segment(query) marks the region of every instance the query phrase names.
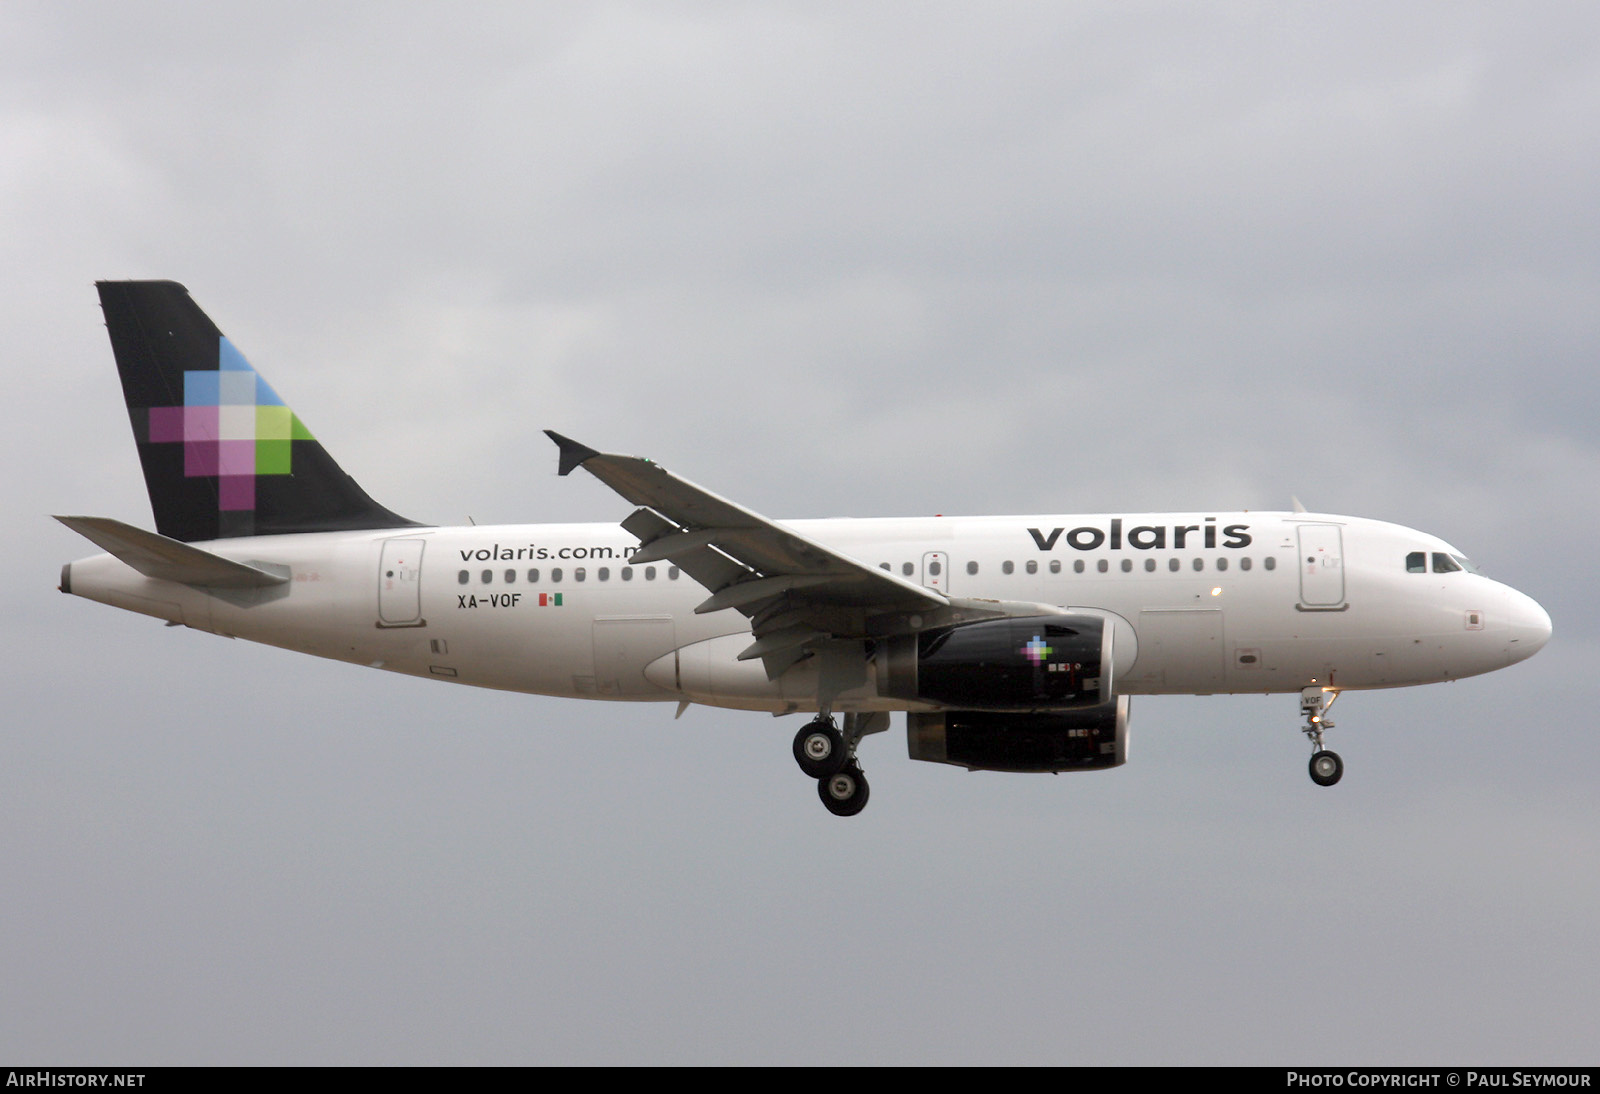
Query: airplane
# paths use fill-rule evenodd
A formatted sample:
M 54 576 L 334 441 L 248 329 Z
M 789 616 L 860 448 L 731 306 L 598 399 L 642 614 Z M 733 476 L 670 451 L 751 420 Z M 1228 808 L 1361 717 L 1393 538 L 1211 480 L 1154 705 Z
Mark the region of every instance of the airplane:
M 400 517 L 365 494 L 179 284 L 168 280 L 96 283 L 155 517 L 155 533 L 106 517 L 56 517 L 106 552 L 62 567 L 60 591 L 203 631 L 450 683 L 562 697 L 725 707 L 778 714 L 811 713 L 791 743 L 796 762 L 834 816 L 859 814 L 870 793 L 856 750 L 903 711 L 910 758 L 980 770 L 1054 773 L 1115 768 L 1128 760 L 1130 697 L 1153 694 L 1297 694 L 1316 785 L 1339 783 L 1344 761 L 1324 745 L 1329 709 L 1342 692 L 1427 684 L 1494 671 L 1533 656 L 1551 637 L 1551 618 L 1531 597 L 1482 575 L 1463 553 L 1435 536 L 1383 521 L 1294 510 L 772 521 L 642 458 L 597 451 L 553 431 L 560 475 L 586 470 L 633 507 L 618 523 L 443 527 Z

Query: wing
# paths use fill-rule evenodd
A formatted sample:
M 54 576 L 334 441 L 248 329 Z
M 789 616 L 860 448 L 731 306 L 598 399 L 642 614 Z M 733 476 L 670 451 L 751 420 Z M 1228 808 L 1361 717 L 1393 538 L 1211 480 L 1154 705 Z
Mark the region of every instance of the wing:
M 770 679 L 807 654 L 809 646 L 830 639 L 861 639 L 880 633 L 884 619 L 901 613 L 928 612 L 950 606 L 946 596 L 830 549 L 780 524 L 722 498 L 643 458 L 601 453 L 547 430 L 560 449 L 560 475 L 581 466 L 638 508 L 621 526 L 640 540 L 641 548 L 629 558 L 630 565 L 670 560 L 712 594 L 694 609 L 698 614 L 734 608 L 750 619 L 754 642 L 739 655 L 740 660 L 762 658 Z

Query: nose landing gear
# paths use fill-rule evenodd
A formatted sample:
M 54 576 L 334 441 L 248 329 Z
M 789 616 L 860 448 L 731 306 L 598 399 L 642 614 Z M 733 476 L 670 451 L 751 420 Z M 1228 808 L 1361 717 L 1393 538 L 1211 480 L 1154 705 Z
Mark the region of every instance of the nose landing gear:
M 1319 750 L 1312 755 L 1309 765 L 1310 778 L 1320 786 L 1331 786 L 1338 782 L 1342 776 L 1343 766 L 1342 760 L 1337 753 L 1326 750 Z
M 1323 731 L 1334 727 L 1334 723 L 1327 719 L 1326 714 L 1341 692 L 1317 687 L 1307 687 L 1301 691 L 1301 710 L 1308 723 L 1302 730 L 1310 740 L 1314 749 L 1309 764 L 1309 776 L 1318 786 L 1332 786 L 1341 780 L 1344 765 L 1338 754 L 1324 748 Z

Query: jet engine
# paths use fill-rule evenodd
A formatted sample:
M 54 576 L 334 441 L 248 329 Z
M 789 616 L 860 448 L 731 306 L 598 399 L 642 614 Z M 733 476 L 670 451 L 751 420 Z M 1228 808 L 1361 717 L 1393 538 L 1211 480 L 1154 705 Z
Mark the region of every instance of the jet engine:
M 1114 650 L 1115 618 L 1099 614 L 1019 615 L 954 625 L 889 640 L 880 667 L 881 687 L 894 698 L 942 705 L 943 712 L 908 712 L 908 751 L 912 759 L 953 764 L 973 769 L 1052 772 L 1113 767 L 1126 762 L 1128 698 L 1115 696 L 1114 675 L 1119 658 L 1127 668 L 1135 651 L 1129 633 L 1126 650 Z
M 879 686 L 885 696 L 971 711 L 1037 712 L 1073 710 L 1101 706 L 1113 696 L 1113 628 L 1098 616 L 1064 614 L 1009 617 L 958 624 L 889 639 L 880 649 Z
M 1092 708 L 1055 713 L 1006 713 L 987 711 L 954 711 L 908 714 L 908 751 L 911 759 L 952 764 L 973 769 L 1017 772 L 1055 772 L 1112 768 L 1127 762 L 1129 697 L 1120 696 Z

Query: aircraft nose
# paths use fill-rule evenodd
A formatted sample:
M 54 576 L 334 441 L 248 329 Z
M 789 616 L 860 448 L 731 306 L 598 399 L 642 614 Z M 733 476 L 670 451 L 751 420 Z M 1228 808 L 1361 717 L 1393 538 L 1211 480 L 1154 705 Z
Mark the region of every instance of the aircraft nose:
M 1552 635 L 1552 623 L 1550 617 L 1543 607 L 1530 597 L 1507 587 L 1505 615 L 1508 624 L 1507 649 L 1514 662 L 1524 660 L 1540 650 Z

